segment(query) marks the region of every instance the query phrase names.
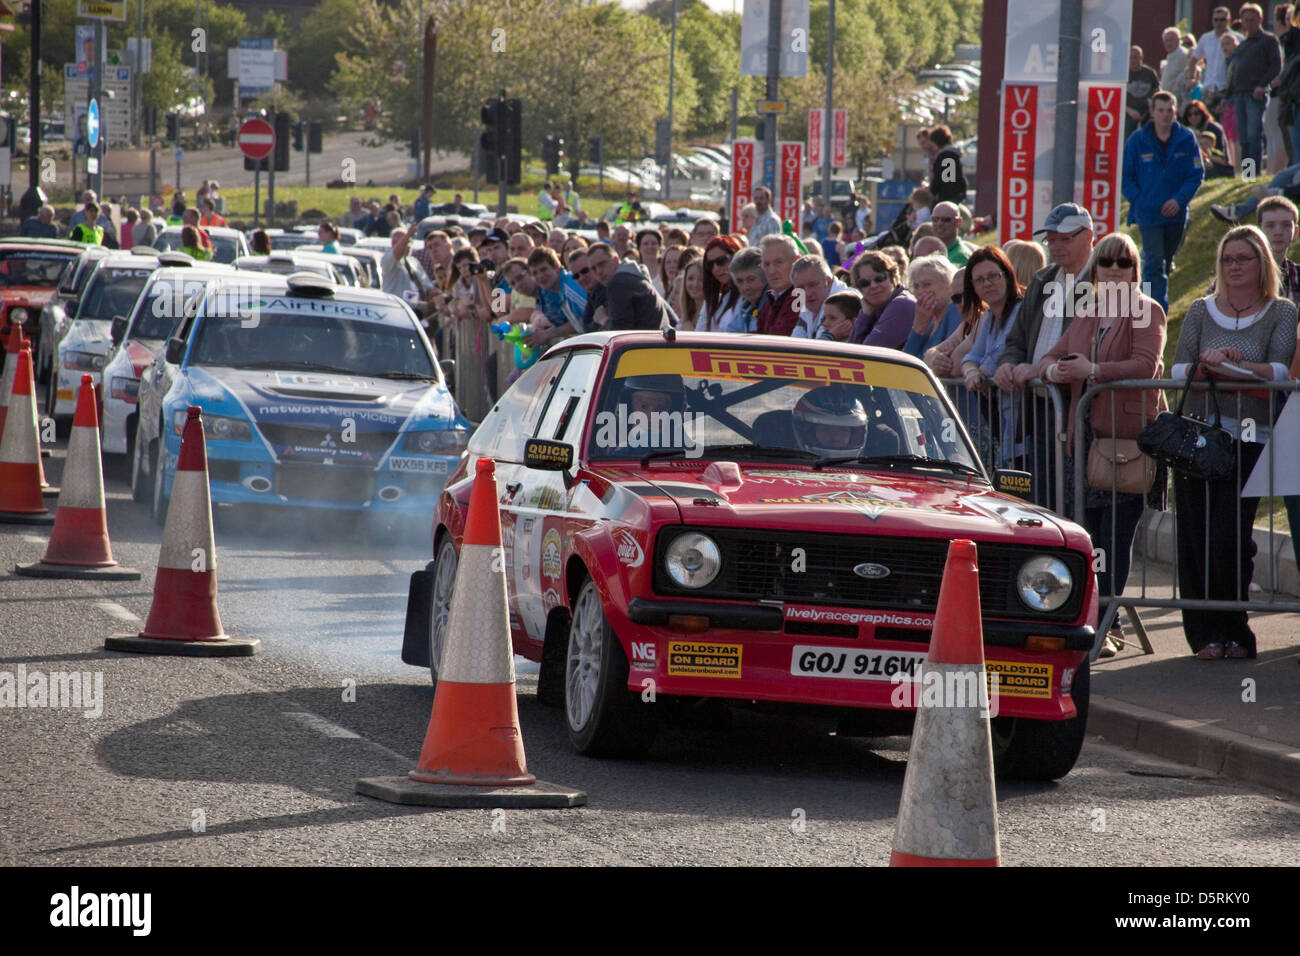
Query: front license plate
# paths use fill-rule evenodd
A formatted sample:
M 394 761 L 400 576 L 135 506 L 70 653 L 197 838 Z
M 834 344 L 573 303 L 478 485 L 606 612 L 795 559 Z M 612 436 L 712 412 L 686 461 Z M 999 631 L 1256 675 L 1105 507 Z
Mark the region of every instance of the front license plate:
M 919 679 L 921 665 L 927 656 L 924 652 L 890 651 L 867 651 L 855 649 L 797 645 L 793 648 L 790 674 L 800 676 L 893 682 L 897 676 L 905 682 Z
M 403 472 L 433 474 L 446 474 L 448 470 L 448 462 L 443 459 L 433 459 L 390 457 L 388 461 L 389 470 Z

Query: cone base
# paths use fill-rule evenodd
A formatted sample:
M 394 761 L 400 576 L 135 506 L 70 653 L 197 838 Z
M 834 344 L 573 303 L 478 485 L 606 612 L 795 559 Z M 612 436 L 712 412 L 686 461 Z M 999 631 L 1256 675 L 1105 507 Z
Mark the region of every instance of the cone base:
M 173 639 L 161 639 L 143 636 L 139 634 L 115 634 L 105 640 L 105 649 L 135 653 L 193 657 L 232 657 L 253 656 L 260 651 L 260 639 L 247 639 L 224 637 L 218 640 L 188 641 Z
M 57 498 L 61 492 L 61 487 L 50 486 L 48 485 L 43 485 L 41 489 L 42 495 L 45 497 L 52 497 Z
M 510 787 L 533 785 L 536 780 L 535 776 L 526 772 L 519 775 L 506 777 L 489 775 L 476 776 L 445 771 L 426 771 L 415 769 L 407 774 L 412 781 L 422 783 L 436 785 Z
M 25 512 L 0 511 L 0 523 L 36 525 L 52 525 L 56 515 L 51 511 Z
M 41 562 L 15 566 L 15 573 L 24 576 L 43 578 L 117 580 L 139 580 L 142 576 L 141 571 L 121 566 L 116 561 L 106 565 L 79 565 Z
M 989 859 L 965 859 L 937 858 L 925 856 L 919 856 L 898 851 L 892 851 L 889 867 L 1000 867 L 1000 859 L 996 857 Z
M 568 808 L 587 805 L 588 800 L 586 792 L 539 780 L 530 785 L 499 787 L 484 785 L 474 788 L 417 782 L 406 776 L 360 778 L 354 787 L 357 793 L 395 804 L 451 808 Z

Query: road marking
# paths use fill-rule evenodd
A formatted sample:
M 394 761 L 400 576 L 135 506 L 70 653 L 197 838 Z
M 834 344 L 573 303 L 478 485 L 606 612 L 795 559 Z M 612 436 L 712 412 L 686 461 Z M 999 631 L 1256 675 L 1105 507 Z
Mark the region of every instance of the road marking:
M 128 624 L 138 624 L 142 619 L 121 605 L 111 602 L 97 602 L 95 606 L 110 616 L 118 620 Z
M 340 738 L 352 738 L 361 739 L 359 734 L 331 722 L 317 715 L 307 712 L 283 712 L 283 716 L 287 717 L 327 737 Z
M 43 537 L 34 535 L 22 535 L 22 540 L 29 543 L 47 545 L 47 539 Z

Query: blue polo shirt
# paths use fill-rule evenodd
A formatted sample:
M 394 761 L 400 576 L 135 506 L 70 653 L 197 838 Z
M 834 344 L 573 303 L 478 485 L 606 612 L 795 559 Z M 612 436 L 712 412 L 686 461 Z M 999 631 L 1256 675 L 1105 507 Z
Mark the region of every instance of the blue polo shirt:
M 553 291 L 539 287 L 537 297 L 539 307 L 553 326 L 572 325 L 577 332 L 584 331 L 583 318 L 589 298 L 575 278 L 566 270 L 560 270 L 559 291 Z

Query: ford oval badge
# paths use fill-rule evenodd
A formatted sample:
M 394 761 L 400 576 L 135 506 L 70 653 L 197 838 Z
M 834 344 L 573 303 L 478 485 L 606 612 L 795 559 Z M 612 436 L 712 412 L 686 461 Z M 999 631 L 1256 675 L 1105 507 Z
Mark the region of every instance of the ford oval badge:
M 889 576 L 891 573 L 890 569 L 882 565 L 875 563 L 868 562 L 857 565 L 853 569 L 854 573 L 861 577 L 869 579 L 882 579 Z

